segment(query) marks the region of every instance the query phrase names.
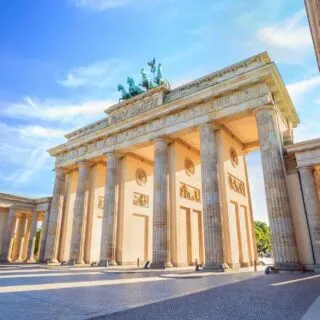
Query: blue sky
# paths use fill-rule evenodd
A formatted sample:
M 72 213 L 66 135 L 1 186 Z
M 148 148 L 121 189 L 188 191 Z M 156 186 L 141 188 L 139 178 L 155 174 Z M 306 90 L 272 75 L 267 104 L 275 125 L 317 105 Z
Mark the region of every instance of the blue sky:
M 170 81 L 173 87 L 266 50 L 277 64 L 294 102 L 302 123 L 296 131 L 296 141 L 320 137 L 320 128 L 318 121 L 320 114 L 320 80 L 305 12 L 303 0 L 198 0 L 65 0 L 51 1 L 19 0 L 15 6 L 8 0 L 3 0 L 1 13 L 0 49 L 0 191 L 33 196 L 51 195 L 54 176 L 52 172 L 55 163 L 46 152 L 48 148 L 64 141 L 63 134 L 102 117 L 104 109 L 118 100 L 117 84 L 125 81 L 128 74 L 137 78 L 141 67 L 154 56 L 163 63 L 165 75 Z M 266 220 L 266 210 L 261 167 L 259 154 L 251 154 L 249 158 L 249 169 L 253 199 L 255 218 Z

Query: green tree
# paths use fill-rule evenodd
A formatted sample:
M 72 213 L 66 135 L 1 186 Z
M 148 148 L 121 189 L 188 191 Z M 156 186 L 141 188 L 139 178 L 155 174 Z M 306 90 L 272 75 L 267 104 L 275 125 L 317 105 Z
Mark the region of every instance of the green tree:
M 270 230 L 269 226 L 265 223 L 260 221 L 255 221 L 254 223 L 255 227 L 255 231 L 256 239 L 257 250 L 259 254 L 264 253 L 270 252 L 271 250 L 271 237 Z
M 38 229 L 36 233 L 36 239 L 34 252 L 35 256 L 38 252 L 39 246 L 39 244 L 41 233 L 41 229 Z

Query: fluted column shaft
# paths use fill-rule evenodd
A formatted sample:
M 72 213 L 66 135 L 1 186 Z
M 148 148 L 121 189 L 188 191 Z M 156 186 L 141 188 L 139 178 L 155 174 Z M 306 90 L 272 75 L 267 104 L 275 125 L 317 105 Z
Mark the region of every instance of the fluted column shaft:
M 168 141 L 164 138 L 159 138 L 154 141 L 154 177 L 153 200 L 153 245 L 152 268 L 163 268 L 172 266 L 170 261 L 169 250 L 168 223 L 169 219 L 168 214 Z
M 290 206 L 285 177 L 285 172 L 283 160 L 282 149 L 278 128 L 275 117 L 275 111 L 273 106 L 268 106 L 257 109 L 255 112 L 259 136 L 260 148 L 262 163 L 264 178 L 269 220 L 270 225 L 275 266 L 280 269 L 287 270 L 298 268 L 299 263 Z
M 1 254 L 1 258 L 0 260 L 6 262 L 10 262 L 11 258 L 12 248 L 14 237 L 14 235 L 18 221 L 15 216 L 15 212 L 14 208 L 10 208 L 6 226 L 5 231 L 3 236 L 2 249 Z
M 34 263 L 35 261 L 34 256 L 35 244 L 36 240 L 37 224 L 37 212 L 33 212 L 32 216 L 31 225 L 30 235 L 28 244 L 27 255 L 27 262 L 30 263 Z
M 51 209 L 47 233 L 46 245 L 45 256 L 45 260 L 46 260 L 52 263 L 58 263 L 57 257 L 59 242 L 61 223 L 65 190 L 66 170 L 57 168 L 56 171 L 56 175 L 52 201 L 51 205 Z
M 224 258 L 222 234 L 222 230 L 219 193 L 218 172 L 218 167 L 217 148 L 215 140 L 215 131 L 212 124 L 204 124 L 199 128 L 200 136 L 200 149 L 201 167 L 202 189 L 203 214 L 204 228 L 205 260 L 205 268 L 210 269 L 221 269 L 225 263 Z
M 320 267 L 320 204 L 318 195 L 317 188 L 313 174 L 313 167 L 304 167 L 299 169 L 299 171 L 301 182 L 305 206 L 308 222 L 310 233 L 313 250 L 315 260 L 315 264 Z
M 16 261 L 18 262 L 22 262 L 24 257 L 23 256 L 24 243 L 27 229 L 28 223 L 28 218 L 26 217 L 22 217 L 21 220 L 22 226 L 20 230 L 20 234 L 18 235 L 19 239 L 18 238 L 19 243 L 18 256 Z
M 116 231 L 117 227 L 118 195 L 118 176 L 119 158 L 119 154 L 113 152 L 107 153 L 107 166 L 104 203 L 104 213 L 102 225 L 101 247 L 100 254 L 100 265 L 106 265 L 108 260 L 108 265 L 117 265 L 116 260 Z
M 84 253 L 86 220 L 87 216 L 88 196 L 90 165 L 88 162 L 79 162 L 79 171 L 77 189 L 75 202 L 72 228 L 71 247 L 70 258 L 71 262 L 78 264 L 84 264 Z
M 43 262 L 45 258 L 45 256 L 46 242 L 48 226 L 50 213 L 50 209 L 49 209 L 45 212 L 44 219 L 44 220 L 42 224 L 40 240 L 39 261 Z

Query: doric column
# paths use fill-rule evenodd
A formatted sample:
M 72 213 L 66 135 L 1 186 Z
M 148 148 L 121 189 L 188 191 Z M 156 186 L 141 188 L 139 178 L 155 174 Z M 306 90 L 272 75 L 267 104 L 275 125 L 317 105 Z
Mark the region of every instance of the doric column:
M 205 269 L 223 269 L 225 266 L 224 254 L 223 249 L 222 230 L 219 193 L 218 172 L 217 163 L 218 165 L 217 148 L 215 138 L 215 131 L 213 125 L 209 123 L 203 125 L 199 127 L 200 137 L 200 148 L 201 168 L 202 190 L 203 213 L 204 233 L 205 255 Z
M 40 262 L 43 262 L 45 258 L 46 241 L 47 235 L 48 226 L 50 213 L 50 208 L 45 212 L 44 216 L 44 220 L 42 224 L 41 232 L 40 237 L 40 243 L 39 258 Z
M 33 212 L 32 215 L 31 225 L 30 234 L 27 252 L 27 261 L 25 262 L 31 263 L 35 263 L 34 254 L 36 238 L 37 226 L 37 212 Z
M 23 262 L 24 258 L 23 256 L 24 242 L 26 234 L 28 223 L 28 217 L 25 216 L 21 218 L 21 224 L 22 222 L 21 228 L 18 235 L 17 239 L 19 243 L 18 244 L 18 256 L 16 262 Z
M 11 256 L 13 243 L 15 235 L 15 229 L 16 231 L 18 221 L 15 216 L 15 209 L 12 207 L 10 207 L 5 230 L 3 237 L 2 247 L 1 256 L 0 260 L 4 262 L 10 262 L 11 260 Z
M 313 167 L 300 167 L 299 170 L 305 206 L 310 233 L 314 256 L 315 260 L 315 264 L 320 267 L 320 204 L 318 195 L 317 188 L 313 174 Z
M 119 159 L 120 155 L 114 152 L 109 152 L 111 153 L 107 153 L 107 167 L 106 178 L 104 202 L 104 213 L 102 225 L 101 247 L 100 254 L 100 265 L 117 265 L 116 260 L 116 230 L 117 226 L 118 196 L 118 175 Z
M 66 170 L 58 168 L 56 170 L 56 175 L 54 188 L 50 214 L 48 227 L 47 234 L 45 256 L 45 260 L 52 263 L 58 263 L 57 256 L 59 242 L 62 215 L 64 198 L 65 188 Z
M 160 268 L 171 267 L 172 265 L 170 261 L 169 249 L 168 224 L 169 219 L 168 214 L 168 140 L 164 138 L 157 138 L 154 142 L 154 177 L 153 200 L 153 254 L 151 268 Z
M 265 187 L 269 220 L 272 240 L 272 245 L 275 263 L 275 267 L 281 270 L 286 270 L 297 269 L 299 264 L 295 237 L 290 209 L 286 183 L 281 141 L 279 132 L 275 117 L 275 111 L 273 106 L 267 106 L 256 109 L 255 112 L 259 137 L 260 147 Z
M 79 163 L 79 171 L 77 189 L 75 202 L 74 206 L 74 210 L 72 228 L 71 244 L 70 257 L 70 262 L 77 264 L 84 264 L 84 250 L 86 229 L 86 222 L 88 206 L 88 191 L 89 185 L 90 163 L 84 161 Z

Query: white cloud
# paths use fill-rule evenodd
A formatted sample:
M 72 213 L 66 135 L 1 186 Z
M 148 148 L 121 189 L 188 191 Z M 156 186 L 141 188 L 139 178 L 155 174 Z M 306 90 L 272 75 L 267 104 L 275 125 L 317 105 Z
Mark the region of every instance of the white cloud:
M 118 7 L 122 7 L 130 4 L 134 2 L 133 0 L 74 0 L 70 1 L 77 7 L 82 8 L 87 8 L 100 11 Z
M 133 0 L 69 0 L 73 5 L 79 8 L 88 9 L 96 11 L 102 11 L 110 9 L 118 8 L 122 7 L 129 6 L 141 7 L 141 5 L 152 5 L 166 1 L 170 1 L 168 0 L 141 0 L 137 1 Z M 170 0 L 173 1 L 178 1 L 176 0 Z
M 18 119 L 38 119 L 43 120 L 58 121 L 62 123 L 71 123 L 74 125 L 81 125 L 96 119 L 99 115 L 101 119 L 104 115 L 104 110 L 109 106 L 116 103 L 116 101 L 108 100 L 95 100 L 79 102 L 53 100 L 47 99 L 48 100 L 39 101 L 28 96 L 18 103 L 6 103 L 0 110 L 0 115 Z
M 305 94 L 320 86 L 320 76 L 315 76 L 308 79 L 303 80 L 287 85 L 287 88 L 292 99 L 295 104 L 298 104 Z
M 0 149 L 1 167 L 3 171 L 1 174 L 1 181 L 6 183 L 6 186 L 12 188 L 19 187 L 19 188 L 26 184 L 32 179 L 34 175 L 40 171 L 51 170 L 53 160 L 46 151 L 50 147 L 63 141 L 63 131 L 58 129 L 40 126 L 41 125 L 18 125 L 16 124 L 13 126 L 0 122 L 0 131 L 4 133 L 0 137 Z M 10 168 L 10 172 L 3 169 L 7 167 Z
M 120 59 L 112 59 L 106 60 L 99 61 L 89 65 L 81 67 L 77 67 L 70 70 L 65 79 L 59 81 L 60 84 L 66 87 L 72 88 L 87 87 L 95 87 L 99 88 L 116 87 L 118 79 L 122 76 L 126 63 Z
M 262 27 L 256 32 L 256 38 L 258 42 L 254 41 L 250 44 L 256 51 L 256 47 L 260 47 L 270 53 L 272 58 L 278 63 L 282 63 L 300 65 L 305 67 L 311 55 L 310 54 L 313 50 L 311 34 L 304 9 L 297 12 L 292 16 L 283 21 Z
M 304 21 L 306 15 L 304 9 L 295 14 L 291 17 L 282 22 L 275 25 L 266 27 L 259 29 L 257 35 L 260 40 L 272 46 L 283 48 L 298 50 L 302 50 L 307 46 L 312 46 L 312 41 L 309 27 Z

